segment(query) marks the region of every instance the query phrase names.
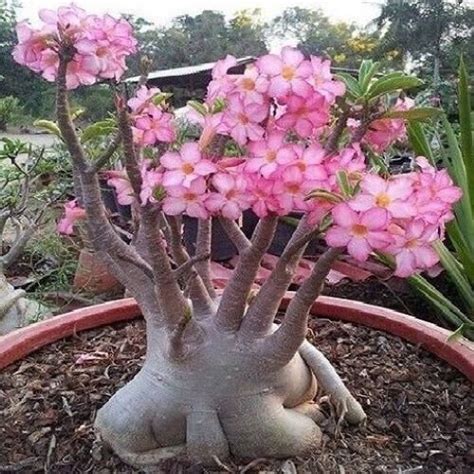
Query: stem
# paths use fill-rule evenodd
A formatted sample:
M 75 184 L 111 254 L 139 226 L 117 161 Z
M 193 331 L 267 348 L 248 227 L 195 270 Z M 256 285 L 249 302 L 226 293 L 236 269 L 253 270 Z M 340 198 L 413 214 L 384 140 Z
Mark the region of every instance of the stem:
M 307 216 L 304 216 L 300 221 L 296 229 L 271 274 L 269 278 L 264 283 L 248 310 L 242 324 L 241 332 L 245 337 L 254 339 L 267 335 L 271 330 L 275 315 L 277 314 L 281 301 L 285 294 L 291 282 L 298 263 L 301 258 L 314 230 L 309 226 Z
M 207 254 L 207 258 L 198 260 L 195 266 L 198 273 L 201 277 L 204 284 L 212 300 L 216 298 L 216 293 L 212 283 L 210 262 L 211 250 L 212 228 L 212 219 L 199 219 L 196 243 L 195 256 L 199 255 L 203 256 Z
M 248 299 L 250 291 L 253 285 L 262 259 L 272 241 L 273 237 L 278 221 L 277 216 L 270 216 L 260 220 L 255 230 L 250 246 L 245 248 L 240 254 L 238 264 L 234 271 L 230 280 L 223 293 L 222 298 L 216 317 L 216 326 L 222 330 L 233 332 L 238 330 L 243 316 Z M 236 229 L 233 225 L 231 229 Z M 232 222 L 228 220 L 223 221 Z
M 296 353 L 306 337 L 308 313 L 312 305 L 320 293 L 324 285 L 324 281 L 330 270 L 334 262 L 342 252 L 342 248 L 330 248 L 321 256 L 315 264 L 311 274 L 300 287 L 292 299 L 287 309 L 283 321 L 278 330 L 268 337 L 264 345 L 264 351 L 272 353 L 275 361 L 282 366 L 286 365 Z

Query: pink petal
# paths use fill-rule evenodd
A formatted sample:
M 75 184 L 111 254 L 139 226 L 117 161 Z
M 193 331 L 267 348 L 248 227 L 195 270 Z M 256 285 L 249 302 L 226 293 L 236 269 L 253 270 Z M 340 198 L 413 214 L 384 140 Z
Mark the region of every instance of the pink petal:
M 332 214 L 334 222 L 338 225 L 342 227 L 350 227 L 358 222 L 358 216 L 347 204 L 343 203 L 338 205 L 332 210 Z
M 342 247 L 346 246 L 351 239 L 351 236 L 347 229 L 342 227 L 334 226 L 329 229 L 326 234 L 326 241 L 329 246 L 334 247 Z
M 366 239 L 362 238 L 357 238 L 353 237 L 347 246 L 348 253 L 352 256 L 359 261 L 366 261 L 371 253 L 371 249 Z

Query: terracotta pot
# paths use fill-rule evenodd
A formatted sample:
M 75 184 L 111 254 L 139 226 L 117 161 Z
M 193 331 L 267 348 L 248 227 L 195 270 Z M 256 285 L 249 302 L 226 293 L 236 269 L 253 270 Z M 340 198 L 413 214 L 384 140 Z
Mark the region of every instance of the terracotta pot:
M 322 296 L 314 303 L 311 309 L 312 315 L 359 324 L 386 332 L 416 344 L 441 358 L 460 371 L 474 383 L 474 343 L 462 338 L 448 343 L 450 332 L 435 325 L 395 311 L 350 300 Z M 141 312 L 134 299 L 128 298 L 77 310 L 39 322 L 13 332 L 0 338 L 0 370 L 40 348 L 61 339 L 85 330 L 139 317 Z M 286 308 L 293 295 L 290 291 L 282 302 L 282 309 Z
M 98 258 L 96 254 L 83 248 L 80 252 L 78 264 L 74 278 L 73 285 L 73 289 L 77 291 L 84 291 L 93 294 L 116 293 L 120 291 L 122 287 L 118 280 L 110 273 L 106 265 Z

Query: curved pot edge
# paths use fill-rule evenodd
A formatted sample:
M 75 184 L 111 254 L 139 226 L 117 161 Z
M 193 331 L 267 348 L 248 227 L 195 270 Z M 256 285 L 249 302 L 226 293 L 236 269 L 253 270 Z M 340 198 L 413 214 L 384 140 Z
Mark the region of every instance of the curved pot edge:
M 311 313 L 327 318 L 359 324 L 389 333 L 419 345 L 444 360 L 464 374 L 467 378 L 474 382 L 474 344 L 464 338 L 448 342 L 450 331 L 408 315 L 380 307 L 352 300 L 322 296 L 312 306 Z M 80 309 L 39 322 L 17 330 L 0 338 L 0 370 L 40 348 L 75 333 L 116 322 L 134 319 L 141 315 L 140 309 L 133 298 L 127 298 Z M 286 308 L 294 293 L 288 292 L 282 302 L 282 309 Z
M 116 322 L 129 320 L 141 316 L 141 311 L 133 298 L 125 298 L 79 309 L 38 322 L 16 330 L 4 336 L 0 336 L 0 370 L 42 347 L 82 331 L 102 326 Z

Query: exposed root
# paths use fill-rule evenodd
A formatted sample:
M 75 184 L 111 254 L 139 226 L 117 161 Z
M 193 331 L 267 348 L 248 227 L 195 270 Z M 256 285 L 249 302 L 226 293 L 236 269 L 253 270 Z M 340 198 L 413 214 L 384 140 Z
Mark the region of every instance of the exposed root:
M 324 392 L 329 396 L 331 401 L 334 405 L 339 419 L 343 419 L 352 424 L 360 424 L 366 419 L 366 415 L 360 404 L 352 395 L 346 387 L 326 357 L 311 344 L 306 340 L 301 346 L 299 352 L 303 358 L 315 375 Z
M 187 451 L 186 445 L 165 447 L 139 453 L 133 453 L 116 446 L 113 447 L 114 453 L 124 462 L 134 467 L 141 468 L 150 468 L 157 465 L 162 462 L 169 459 L 178 459 L 176 458 L 185 459 Z

